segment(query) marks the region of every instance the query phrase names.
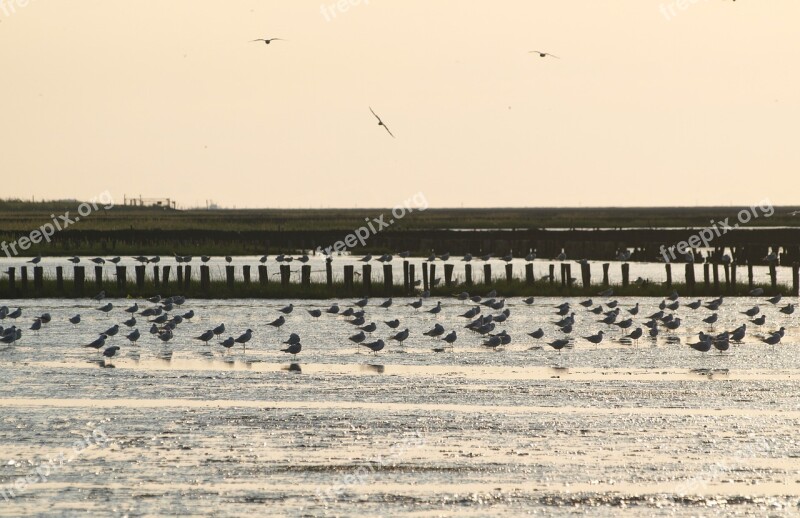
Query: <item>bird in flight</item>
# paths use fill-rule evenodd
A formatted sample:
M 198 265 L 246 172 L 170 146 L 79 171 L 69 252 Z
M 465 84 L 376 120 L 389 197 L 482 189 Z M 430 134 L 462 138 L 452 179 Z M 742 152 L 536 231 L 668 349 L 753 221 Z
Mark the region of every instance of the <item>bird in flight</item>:
M 395 137 L 388 127 L 382 120 L 374 111 L 370 106 L 370 110 L 375 117 L 378 121 L 378 126 L 383 126 L 390 135 L 394 138 L 396 138 Z
M 559 57 L 549 53 L 535 50 L 531 50 L 533 51 L 529 51 L 529 53 L 535 53 L 539 55 L 539 57 L 544 58 L 549 56 L 557 59 L 561 59 Z
M 263 39 L 259 39 L 251 40 L 251 42 L 263 42 L 267 45 L 268 45 L 273 41 L 286 41 L 280 38 L 275 38 L 267 39 L 261 38 Z

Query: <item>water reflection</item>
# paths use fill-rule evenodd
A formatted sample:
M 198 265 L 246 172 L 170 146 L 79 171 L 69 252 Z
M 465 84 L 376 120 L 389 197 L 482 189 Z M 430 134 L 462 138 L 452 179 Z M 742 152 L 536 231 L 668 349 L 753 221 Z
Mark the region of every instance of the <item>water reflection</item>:
M 291 363 L 288 367 L 283 368 L 289 372 L 300 374 L 302 373 L 302 369 L 300 364 L 298 363 Z
M 361 370 L 363 371 L 374 372 L 379 374 L 383 374 L 385 371 L 385 367 L 384 365 L 376 364 L 366 364 L 361 366 Z

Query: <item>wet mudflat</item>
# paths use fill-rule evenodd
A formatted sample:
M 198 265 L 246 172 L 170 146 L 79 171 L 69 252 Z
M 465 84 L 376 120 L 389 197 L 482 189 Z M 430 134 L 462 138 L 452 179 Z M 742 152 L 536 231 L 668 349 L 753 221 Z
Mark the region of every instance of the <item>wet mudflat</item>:
M 355 328 L 339 315 L 313 319 L 305 310 L 328 307 L 332 301 L 303 301 L 278 330 L 267 325 L 288 301 L 188 301 L 183 310 L 194 309 L 197 317 L 178 326 L 174 339 L 164 343 L 147 333 L 146 318 L 139 318 L 143 338 L 132 346 L 119 334 L 108 341 L 122 348 L 118 356 L 104 362 L 98 351 L 80 347 L 125 317 L 121 311 L 105 316 L 89 301 L 26 301 L 22 308 L 26 318 L 48 311 L 54 318 L 44 329 L 0 350 L 0 491 L 0 516 L 72 516 L 88 512 L 105 516 L 193 515 L 200 516 L 285 515 L 290 516 L 499 515 L 601 515 L 664 516 L 797 515 L 800 498 L 800 365 L 796 319 L 756 299 L 727 299 L 720 309 L 715 333 L 749 321 L 741 312 L 759 302 L 768 319 L 762 330 L 751 324 L 744 342 L 725 353 L 700 353 L 690 348 L 710 311 L 676 310 L 685 323 L 676 332 L 633 343 L 618 340 L 622 332 L 599 323 L 572 299 L 576 314 L 575 345 L 559 353 L 543 343 L 564 335 L 553 326 L 553 307 L 562 300 L 539 299 L 530 307 L 517 298 L 506 301 L 512 315 L 496 328 L 508 330 L 513 342 L 495 351 L 482 346 L 482 337 L 463 328 L 467 320 L 457 316 L 473 305 L 445 299 L 439 315 L 407 306 L 408 300 L 397 299 L 388 311 L 369 303 L 366 320 L 379 323 L 374 340 L 395 333 L 381 322 L 396 317 L 412 332 L 403 346 L 392 341 L 376 356 L 348 341 Z M 252 328 L 253 341 L 227 351 L 214 341 L 208 346 L 192 338 L 224 321 L 232 337 Z M 422 333 L 438 323 L 460 335 L 452 350 Z M 304 349 L 295 359 L 279 350 L 291 332 L 301 335 Z M 660 299 L 620 299 L 621 308 L 641 304 L 640 316 L 656 312 Z M 787 327 L 783 341 L 773 348 L 758 338 L 781 326 Z M 579 338 L 606 329 L 608 337 L 598 347 Z M 546 331 L 540 342 L 525 335 L 540 326 Z M 75 312 L 84 315 L 79 327 L 65 322 Z M 21 491 L 13 487 L 20 476 L 30 480 Z M 122 309 L 134 301 L 110 301 Z

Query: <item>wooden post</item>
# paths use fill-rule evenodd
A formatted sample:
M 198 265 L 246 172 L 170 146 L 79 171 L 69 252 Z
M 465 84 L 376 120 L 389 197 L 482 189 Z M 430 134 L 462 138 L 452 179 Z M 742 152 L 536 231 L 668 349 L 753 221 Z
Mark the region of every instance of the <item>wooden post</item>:
M 506 278 L 507 283 L 511 284 L 513 280 L 513 265 L 510 263 L 505 264 Z
M 752 290 L 754 285 L 753 276 L 753 266 L 750 262 L 749 259 L 747 264 L 748 276 L 748 290 Z
M 625 263 L 621 265 L 622 281 L 622 286 L 626 289 L 629 285 L 629 267 L 630 267 L 629 263 Z
M 672 289 L 672 266 L 669 262 L 665 264 L 666 274 L 666 284 L 668 289 Z
M 329 289 L 332 289 L 333 285 L 333 276 L 332 261 L 326 261 L 326 279 L 327 285 Z
M 94 265 L 95 281 L 96 286 L 99 290 L 103 288 L 103 267 L 98 265 L 96 265 L 95 267 Z
M 708 263 L 704 263 L 703 266 L 704 279 L 704 283 L 707 290 L 710 286 L 710 264 Z
M 8 270 L 8 277 L 9 293 L 12 297 L 15 293 L 16 287 L 16 268 L 11 266 Z
M 404 259 L 403 264 L 403 271 L 404 293 L 409 294 L 411 291 L 409 280 L 409 261 Z
M 235 266 L 231 265 L 225 265 L 226 277 L 226 282 L 228 289 L 233 289 L 235 282 Z
M 20 269 L 20 284 L 21 290 L 23 294 L 27 294 L 28 286 L 28 271 L 26 266 L 22 266 Z
M 64 294 L 64 285 L 63 266 L 56 266 L 56 289 L 59 294 Z
M 34 289 L 37 293 L 41 291 L 43 287 L 43 268 L 40 266 L 35 266 L 33 270 L 34 276 Z
M 200 280 L 201 285 L 201 289 L 203 293 L 208 294 L 210 287 L 210 267 L 207 265 L 201 265 L 200 268 L 201 279 Z
M 603 286 L 608 288 L 609 284 L 609 273 L 610 263 L 604 263 L 602 264 L 603 272 Z
M 723 269 L 725 280 L 726 292 L 730 293 L 731 289 L 730 266 L 729 264 L 723 264 Z
M 154 285 L 156 288 L 160 288 L 161 283 L 160 282 L 160 270 L 158 266 L 154 266 L 153 271 L 154 276 L 153 279 Z
M 261 286 L 267 286 L 269 282 L 267 266 L 263 264 L 258 265 L 259 282 Z M 327 263 L 328 267 L 330 267 L 330 263 Z
M 769 273 L 770 277 L 771 285 L 773 292 L 774 293 L 777 288 L 777 269 L 775 264 L 774 262 L 769 264 Z
M 354 267 L 353 265 L 344 265 L 344 285 L 345 289 L 348 293 L 352 291 L 353 287 L 353 283 Z
M 82 297 L 85 292 L 85 268 L 82 266 L 74 266 L 73 283 L 73 290 L 76 296 Z
M 309 288 L 311 281 L 311 266 L 307 264 L 303 264 L 301 268 L 301 283 L 304 288 Z M 249 279 L 247 281 L 249 284 Z M 248 274 L 249 277 L 249 271 Z
M 244 284 L 248 286 L 251 282 L 251 266 L 249 265 L 244 265 L 243 268 L 243 274 Z
M 116 266 L 116 283 L 120 296 L 126 291 L 127 283 L 127 270 L 126 266 Z
M 484 283 L 485 285 L 489 285 L 493 284 L 492 274 L 491 270 L 491 266 L 488 262 L 483 265 L 484 273 Z
M 572 284 L 571 268 L 571 264 L 570 263 L 566 263 L 565 265 L 564 263 L 564 269 L 566 277 L 566 285 L 571 288 Z
M 554 276 L 555 270 L 555 265 L 550 263 L 549 268 L 549 282 L 551 285 L 554 284 L 555 280 L 555 274 Z
M 451 287 L 453 282 L 452 276 L 453 278 L 454 265 L 448 263 L 444 265 L 445 284 L 447 287 Z
M 146 267 L 143 265 L 136 265 L 135 268 L 136 284 L 137 288 L 140 292 L 144 290 L 145 280 Z
M 694 264 L 692 263 L 686 263 L 685 270 L 685 281 L 687 288 L 690 292 L 690 294 L 694 292 L 695 285 Z
M 371 294 L 371 280 L 372 265 L 365 263 L 362 267 L 362 281 L 366 296 Z
M 800 263 L 796 262 L 792 264 L 792 283 L 793 281 L 792 296 L 796 297 L 800 296 Z
M 383 268 L 384 290 L 387 295 L 391 295 L 393 291 L 393 268 L 391 264 L 384 264 Z
M 718 296 L 719 292 L 720 283 L 719 274 L 718 263 L 714 262 L 712 266 L 712 275 L 715 292 Z
M 285 289 L 289 287 L 290 281 L 291 269 L 290 265 L 286 264 L 280 266 L 280 270 L 281 286 Z
M 427 291 L 429 289 L 428 262 L 423 262 L 422 264 L 423 286 L 423 290 Z
M 533 264 L 528 262 L 525 266 L 526 276 L 526 284 L 530 286 L 531 286 L 535 283 Z
M 430 263 L 429 267 L 430 269 L 430 276 L 429 280 L 430 288 L 432 289 L 436 287 L 436 267 L 435 263 Z
M 472 268 L 470 264 L 465 264 L 465 282 L 466 286 L 470 287 L 473 285 L 472 276 Z
M 192 266 L 187 264 L 184 268 L 184 290 L 188 292 L 191 286 L 191 280 Z
M 183 265 L 177 265 L 176 270 L 176 279 L 179 289 L 183 286 L 183 269 L 184 269 Z
M 587 289 L 591 287 L 591 274 L 590 267 L 589 263 L 583 262 L 580 263 L 581 269 L 581 275 L 583 287 Z
M 560 272 L 560 280 L 562 287 L 566 287 L 567 283 L 566 275 L 565 270 L 565 263 L 561 263 L 559 264 Z
M 163 273 L 162 284 L 165 289 L 168 288 L 169 284 L 169 280 L 171 268 L 168 264 L 163 267 Z
M 731 289 L 734 294 L 736 292 L 737 282 L 737 277 L 736 273 L 737 271 L 737 267 L 736 263 L 731 263 L 730 267 L 731 275 Z

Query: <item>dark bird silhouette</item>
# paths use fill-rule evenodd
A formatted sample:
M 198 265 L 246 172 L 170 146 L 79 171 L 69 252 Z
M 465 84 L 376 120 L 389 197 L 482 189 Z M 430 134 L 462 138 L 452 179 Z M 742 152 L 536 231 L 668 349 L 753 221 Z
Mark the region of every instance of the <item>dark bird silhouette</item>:
M 378 125 L 384 127 L 389 134 L 394 138 L 396 138 L 395 137 L 388 127 L 382 120 L 375 112 L 370 106 L 370 110 L 375 117 L 378 121 Z
M 251 42 L 263 42 L 267 45 L 271 44 L 271 42 L 276 41 L 287 41 L 280 38 L 261 38 L 259 39 L 251 40 Z

